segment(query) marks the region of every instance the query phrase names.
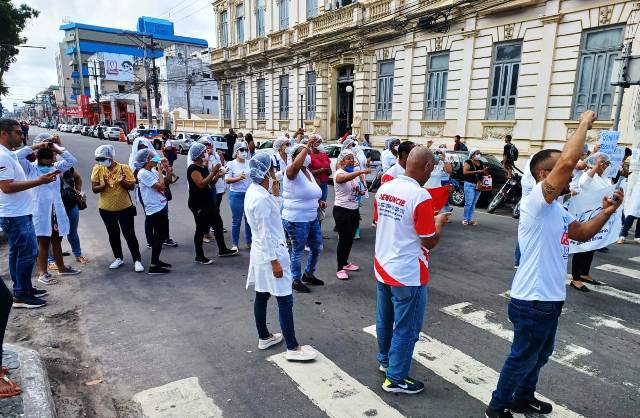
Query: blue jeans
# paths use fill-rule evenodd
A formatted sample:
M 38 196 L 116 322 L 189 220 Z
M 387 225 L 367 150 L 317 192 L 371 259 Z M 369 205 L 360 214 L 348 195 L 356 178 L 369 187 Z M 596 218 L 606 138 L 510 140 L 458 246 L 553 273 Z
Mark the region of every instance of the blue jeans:
M 637 221 L 639 218 L 634 217 L 630 215 L 626 215 L 624 219 L 622 228 L 619 236 L 621 237 L 625 237 L 626 238 L 629 232 L 629 231 L 633 225 L 634 221 Z M 640 222 L 639 220 L 636 224 L 635 234 L 635 238 L 640 238 Z
M 463 220 L 472 221 L 475 210 L 475 207 L 480 196 L 481 192 L 476 190 L 476 184 L 474 183 L 464 182 L 464 197 L 465 201 L 464 208 Z
M 520 249 L 519 242 L 517 239 L 516 242 L 514 257 L 514 266 L 519 266 L 520 264 L 521 257 L 521 253 Z
M 325 202 L 326 202 L 328 197 L 328 183 L 321 183 L 319 182 L 318 184 L 322 192 L 321 199 L 319 199 Z
M 451 196 L 449 192 L 449 196 L 446 202 L 444 208 L 443 206 L 442 212 L 451 212 L 454 210 L 453 209 L 450 203 L 451 203 Z M 444 180 L 442 181 L 441 182 L 441 186 L 448 186 L 450 185 L 450 181 L 448 180 Z
M 381 282 L 377 282 L 377 295 L 376 326 L 378 349 L 378 362 L 387 368 L 386 376 L 394 384 L 402 383 L 408 377 L 412 359 L 413 350 L 423 324 L 428 292 L 427 286 L 390 286 Z
M 229 201 L 232 214 L 232 241 L 234 246 L 238 246 L 239 242 L 240 230 L 243 218 L 245 218 L 245 242 L 247 245 L 251 244 L 252 240 L 251 230 L 249 225 L 244 216 L 244 206 L 245 192 L 237 192 L 231 191 L 229 194 Z
M 490 407 L 495 410 L 502 410 L 509 407 L 516 402 L 531 400 L 534 396 L 540 370 L 546 363 L 553 352 L 556 331 L 562 308 L 564 302 L 525 301 L 511 298 L 508 307 L 509 320 L 513 323 L 514 335 L 510 353 L 502 368 L 496 390 L 493 392 Z
M 301 266 L 305 245 L 310 248 L 310 254 L 307 259 L 305 273 L 312 275 L 315 271 L 319 257 L 323 249 L 323 245 L 320 224 L 316 218 L 313 222 L 290 222 L 283 219 L 283 224 L 284 228 L 291 240 L 291 267 L 292 275 L 294 280 L 300 280 L 302 276 Z
M 82 256 L 82 254 L 78 232 L 79 217 L 80 215 L 79 207 L 77 205 L 66 211 L 69 221 L 70 226 L 69 233 L 67 237 L 71 246 L 73 255 L 76 257 Z M 54 261 L 50 246 L 48 257 L 48 263 L 53 263 Z
M 291 294 L 286 296 L 276 296 L 279 312 L 279 321 L 283 336 L 288 350 L 292 350 L 298 347 L 298 343 L 295 337 L 293 314 L 293 297 Z M 260 339 L 267 339 L 270 335 L 267 325 L 266 319 L 267 305 L 269 299 L 271 295 L 265 292 L 256 292 L 256 296 L 254 302 L 254 315 L 258 334 Z
M 6 217 L 0 218 L 0 227 L 4 232 L 7 238 L 9 246 L 9 269 L 13 284 L 14 297 L 19 297 L 27 295 L 31 293 L 33 289 L 31 279 L 33 269 L 38 253 L 38 246 L 34 227 L 31 215 L 14 217 Z

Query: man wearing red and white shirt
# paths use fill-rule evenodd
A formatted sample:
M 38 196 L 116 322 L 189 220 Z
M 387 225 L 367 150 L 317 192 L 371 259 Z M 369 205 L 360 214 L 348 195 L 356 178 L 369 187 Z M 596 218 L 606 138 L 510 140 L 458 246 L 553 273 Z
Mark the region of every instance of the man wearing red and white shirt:
M 399 177 L 405 173 L 406 161 L 411 149 L 413 149 L 415 145 L 412 141 L 404 141 L 399 145 L 397 153 L 398 152 L 397 163 L 392 166 L 385 172 L 381 178 L 381 184 L 385 183 Z
M 377 282 L 377 304 L 376 323 L 380 370 L 386 372 L 386 378 L 381 388 L 388 392 L 415 394 L 424 390 L 424 384 L 408 377 L 414 346 L 421 330 L 427 299 L 427 286 L 429 279 L 429 250 L 435 247 L 449 214 L 443 214 L 435 217 L 430 195 L 421 185 L 427 181 L 435 165 L 434 154 L 425 146 L 415 146 L 408 155 L 405 174 L 382 185 L 376 194 L 374 218 L 377 224 L 374 265 Z

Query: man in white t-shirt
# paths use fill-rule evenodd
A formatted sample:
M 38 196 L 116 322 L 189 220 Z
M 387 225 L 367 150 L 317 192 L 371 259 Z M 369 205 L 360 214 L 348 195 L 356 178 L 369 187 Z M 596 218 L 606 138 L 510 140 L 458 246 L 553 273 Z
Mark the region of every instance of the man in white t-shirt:
M 22 146 L 22 132 L 18 122 L 11 119 L 0 119 L 0 225 L 7 239 L 9 247 L 9 254 L 8 267 L 13 283 L 13 308 L 37 308 L 47 305 L 45 301 L 38 297 L 48 293 L 43 290 L 32 288 L 31 276 L 38 252 L 38 248 L 34 226 L 32 219 L 33 207 L 33 196 L 29 189 L 53 182 L 59 173 L 54 171 L 40 176 L 32 180 L 27 180 L 24 170 L 12 149 Z
M 383 175 L 381 179 L 381 184 L 383 184 L 396 178 L 397 178 L 405 173 L 406 162 L 410 151 L 414 148 L 415 144 L 411 141 L 404 141 L 398 146 L 397 155 L 398 153 L 397 163 L 391 166 Z
M 429 279 L 429 250 L 436 246 L 449 214 L 443 214 L 435 217 L 430 194 L 420 186 L 427 181 L 434 166 L 434 157 L 432 152 L 424 146 L 416 146 L 410 152 L 407 160 L 405 174 L 381 186 L 376 195 L 374 206 L 374 219 L 377 223 L 374 265 L 377 282 L 377 299 L 376 328 L 379 352 L 378 357 L 379 369 L 387 374 L 382 387 L 387 392 L 414 394 L 421 392 L 425 384 L 409 377 L 413 349 L 422 326 L 427 300 L 427 286 Z
M 530 193 L 521 200 L 518 239 L 522 254 L 521 262 L 512 283 L 508 313 L 514 328 L 514 335 L 511 351 L 502 369 L 498 383 L 485 414 L 489 418 L 512 418 L 512 412 L 546 414 L 551 412 L 552 405 L 534 398 L 539 371 L 552 354 L 558 321 L 566 294 L 566 283 L 567 261 L 569 254 L 569 240 L 586 241 L 597 233 L 621 204 L 624 192 L 617 190 L 613 197 L 603 199 L 603 210 L 595 217 L 584 223 L 577 222 L 556 199 L 567 192 L 573 171 L 581 155 L 587 132 L 597 117 L 594 112 L 588 111 L 581 114 L 578 128 L 565 145 L 563 151 L 549 149 L 540 151 L 532 157 L 529 168 L 536 182 Z
M 141 197 L 145 213 L 145 227 L 149 230 L 151 249 L 151 263 L 147 274 L 153 275 L 169 273 L 171 265 L 160 260 L 160 254 L 162 250 L 163 243 L 169 238 L 169 223 L 168 216 L 167 199 L 165 195 L 166 185 L 160 164 L 162 158 L 150 149 L 144 149 L 136 152 L 134 164 L 137 170 L 137 179 L 139 184 Z

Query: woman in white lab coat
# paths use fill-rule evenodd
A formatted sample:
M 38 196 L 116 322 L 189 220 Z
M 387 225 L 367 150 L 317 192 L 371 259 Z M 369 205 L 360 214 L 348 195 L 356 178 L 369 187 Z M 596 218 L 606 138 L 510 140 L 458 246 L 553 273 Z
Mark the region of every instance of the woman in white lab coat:
M 57 283 L 56 279 L 47 272 L 49 247 L 51 245 L 52 253 L 58 269 L 58 276 L 80 274 L 79 270 L 64 265 L 61 247 L 61 238 L 69 234 L 70 225 L 61 195 L 60 177 L 58 176 L 53 182 L 39 186 L 33 189 L 33 197 L 35 202 L 33 216 L 34 227 L 38 242 L 38 250 L 37 265 L 39 272 L 38 282 L 48 285 Z M 32 148 L 24 147 L 17 152 L 17 156 L 23 168 L 28 179 L 35 179 L 42 175 L 56 170 L 62 173 L 73 167 L 77 160 L 70 152 L 52 142 L 52 137 L 48 134 L 42 134 L 34 139 Z M 55 161 L 57 156 L 61 157 L 59 161 Z
M 640 244 L 640 221 L 637 219 L 640 219 L 640 173 L 636 173 L 628 178 L 632 180 L 635 176 L 635 180 L 634 186 L 631 191 L 631 195 L 628 203 L 625 208 L 625 218 L 618 242 L 620 244 L 624 244 L 628 233 L 634 222 L 636 222 L 636 226 L 634 238 L 634 242 Z
M 258 349 L 266 349 L 281 342 L 284 338 L 287 347 L 286 358 L 293 361 L 305 361 L 314 359 L 318 353 L 310 346 L 300 346 L 295 337 L 293 314 L 292 278 L 290 263 L 280 211 L 280 207 L 276 199 L 269 191 L 273 190 L 278 195 L 278 189 L 271 163 L 271 157 L 266 153 L 256 154 L 249 162 L 251 183 L 246 193 L 244 207 L 245 215 L 253 233 L 249 270 L 247 277 L 247 288 L 253 284 L 256 294 L 254 305 L 254 314 L 259 337 Z M 283 333 L 269 333 L 266 323 L 267 302 L 272 295 L 276 297 L 279 309 L 279 321 Z

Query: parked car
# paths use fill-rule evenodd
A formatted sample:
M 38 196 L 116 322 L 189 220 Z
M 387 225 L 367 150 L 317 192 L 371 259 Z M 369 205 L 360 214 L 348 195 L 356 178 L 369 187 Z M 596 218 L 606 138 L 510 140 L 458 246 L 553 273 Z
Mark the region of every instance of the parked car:
M 275 141 L 275 139 L 271 139 L 273 140 L 260 141 L 256 147 L 256 153 L 268 152 L 271 156 L 273 153 L 273 144 Z
M 106 138 L 106 137 L 105 133 L 108 128 L 107 126 L 103 125 L 95 125 L 92 131 L 91 132 L 91 136 L 96 138 L 100 137 L 98 135 L 98 130 L 99 126 L 101 128 L 103 133 L 103 137 Z
M 497 191 L 500 190 L 507 180 L 507 173 L 499 160 L 491 154 L 482 154 L 480 158 L 485 164 L 489 166 L 489 171 L 492 178 L 492 191 L 482 192 L 478 202 L 478 206 L 486 207 Z M 451 177 L 458 184 L 452 193 L 452 200 L 455 205 L 460 206 L 464 206 L 464 194 L 463 167 L 464 161 L 468 160 L 468 152 L 454 151 L 447 151 L 446 156 L 447 159 L 452 158 L 453 169 Z
M 91 127 L 89 126 L 83 126 L 80 132 L 81 135 L 83 136 L 87 136 Z
M 104 130 L 104 135 L 105 139 L 116 141 L 120 140 L 120 134 L 124 132 L 121 127 L 107 127 L 105 131 Z
M 367 174 L 365 177 L 367 184 L 371 184 L 374 180 L 378 172 L 382 167 L 381 156 L 381 152 L 375 148 L 367 147 L 362 147 L 366 157 L 370 160 L 369 168 L 371 169 L 371 173 Z M 330 179 L 332 183 L 336 167 L 337 158 L 342 150 L 342 144 L 325 144 L 325 149 L 330 159 L 332 172 Z
M 128 144 L 131 144 L 135 138 L 145 135 L 145 133 L 146 133 L 150 131 L 147 129 L 138 128 L 134 128 L 126 135 Z
M 50 128 L 50 126 L 48 122 L 46 122 L 44 121 L 39 124 L 40 129 L 41 128 Z
M 82 125 L 74 125 L 71 129 L 70 133 L 80 133 L 82 129 Z
M 208 141 L 212 139 L 214 143 L 217 150 L 224 150 L 226 151 L 228 149 L 226 141 L 222 135 L 206 135 L 201 137 L 198 141 L 199 142 L 206 145 L 206 144 L 210 143 Z
M 179 153 L 185 155 L 187 154 L 190 147 L 193 142 L 198 140 L 201 136 L 200 134 L 192 133 L 186 133 L 180 132 L 182 133 L 178 133 L 173 141 L 174 147 L 176 147 Z

